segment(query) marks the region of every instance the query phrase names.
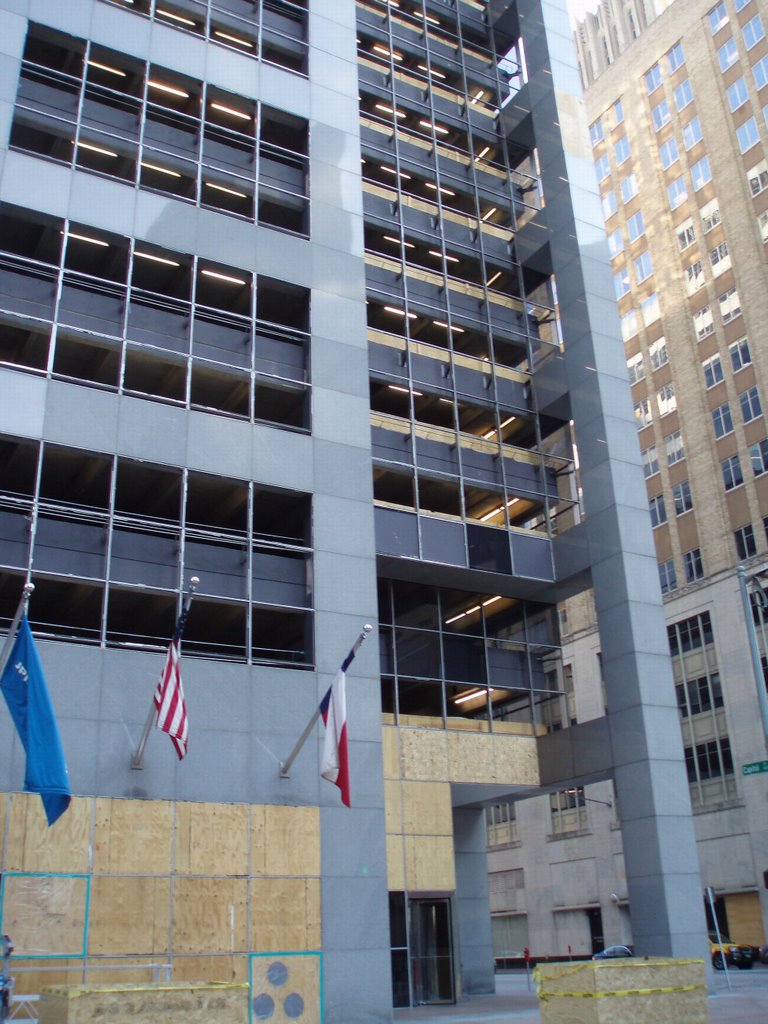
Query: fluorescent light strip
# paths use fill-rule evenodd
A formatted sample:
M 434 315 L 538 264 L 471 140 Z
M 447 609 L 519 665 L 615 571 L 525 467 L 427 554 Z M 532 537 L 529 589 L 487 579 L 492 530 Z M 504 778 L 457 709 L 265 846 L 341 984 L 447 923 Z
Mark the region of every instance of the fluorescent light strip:
M 415 390 L 412 391 L 408 388 L 395 385 L 388 385 L 388 389 L 398 392 L 407 394 L 411 394 L 415 397 L 423 397 L 423 393 L 419 392 Z
M 372 50 L 377 53 L 385 56 L 390 57 L 396 61 L 402 61 L 403 57 L 395 52 L 390 50 L 379 44 L 374 44 Z
M 481 220 L 484 222 L 488 220 L 493 214 L 497 212 L 497 207 L 492 207 L 482 216 Z
M 189 98 L 189 94 L 185 91 L 161 82 L 151 80 L 147 80 L 147 85 L 160 91 L 185 99 Z
M 411 180 L 411 175 L 404 172 L 399 171 L 395 168 L 390 167 L 386 165 L 379 165 L 381 170 L 387 173 L 409 180 Z
M 232 42 L 250 49 L 254 49 L 254 44 L 251 42 L 218 30 L 214 30 L 214 36 Z
M 455 333 L 465 333 L 464 329 L 457 326 L 450 326 L 446 323 L 441 321 L 433 321 L 433 324 L 436 326 L 442 327 Z
M 110 150 L 91 144 L 79 141 L 75 145 L 79 148 L 85 149 L 107 157 L 116 158 L 118 157 L 118 153 L 114 151 Z
M 69 239 L 73 239 L 81 241 L 101 247 L 109 247 L 109 243 L 99 239 L 83 235 L 73 232 L 68 232 L 66 237 Z
M 505 507 L 508 508 L 521 500 L 518 498 L 513 498 L 504 505 L 502 505 L 481 517 L 479 521 L 483 523 L 499 513 L 504 511 Z
M 181 178 L 182 177 L 181 173 L 176 171 L 146 162 L 142 160 L 141 166 L 150 170 L 153 170 L 160 173 L 177 178 Z
M 237 278 L 207 269 L 203 269 L 200 274 L 228 283 L 242 285 L 247 284 L 246 280 Z
M 479 99 L 483 97 L 485 92 L 484 89 L 480 89 L 471 100 L 471 104 L 473 105 L 477 103 Z
M 490 687 L 487 691 L 483 689 L 467 692 L 457 698 L 453 698 L 453 703 L 458 705 L 477 697 L 483 696 L 487 693 L 491 694 L 497 691 L 495 688 Z
M 438 186 L 431 182 L 425 182 L 425 187 L 429 188 L 435 191 L 439 190 L 442 193 L 451 196 L 455 196 L 456 192 L 443 186 Z
M 211 108 L 230 115 L 237 118 L 250 121 L 252 117 L 250 114 L 225 105 L 217 102 L 211 102 Z
M 245 199 L 249 198 L 247 194 L 210 182 L 204 180 L 204 185 L 207 187 L 236 197 Z
M 445 260 L 451 262 L 456 263 L 460 262 L 459 258 L 445 254 Z M 438 258 L 442 258 L 443 254 L 441 252 L 434 250 L 429 250 L 428 253 L 433 256 Z
M 501 595 L 497 595 L 482 602 L 482 607 L 486 607 L 499 601 L 503 598 Z
M 88 66 L 107 72 L 120 77 L 127 77 L 126 72 L 90 59 L 87 62 Z
M 180 23 L 193 27 L 197 27 L 197 22 L 169 11 L 156 7 L 155 10 L 156 14 L 173 20 Z
M 404 118 L 407 116 L 405 112 L 398 111 L 387 105 L 382 103 L 378 103 L 373 107 L 376 109 L 393 115 L 399 118 Z
M 433 129 L 436 133 L 448 135 L 450 130 L 441 126 L 425 120 L 420 120 L 418 125 L 429 129 Z
M 399 245 L 400 243 L 400 239 L 393 236 L 386 235 L 382 237 L 386 240 Z M 403 241 L 402 243 L 404 247 L 411 249 L 415 249 L 416 245 L 407 241 Z
M 481 159 L 490 151 L 491 147 L 486 145 L 481 151 L 475 158 L 476 161 Z
M 142 252 L 135 250 L 134 252 L 134 256 L 154 262 L 173 267 L 179 267 L 180 263 L 172 260 L 151 254 Z
M 486 281 L 486 286 L 490 287 L 501 275 L 502 271 L 498 270 L 492 277 Z
M 399 316 L 410 319 L 417 319 L 417 315 L 413 313 L 407 312 L 398 308 L 389 306 L 384 306 L 385 310 Z
M 418 69 L 424 71 L 428 74 L 435 77 L 445 80 L 448 77 L 443 73 L 430 68 L 427 66 L 419 64 L 417 65 Z

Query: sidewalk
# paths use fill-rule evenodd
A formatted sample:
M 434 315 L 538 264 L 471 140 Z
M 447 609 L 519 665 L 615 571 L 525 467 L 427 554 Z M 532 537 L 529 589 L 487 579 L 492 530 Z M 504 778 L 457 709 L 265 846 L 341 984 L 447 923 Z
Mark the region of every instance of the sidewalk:
M 426 1024 L 490 1024 L 494 1022 L 508 1022 L 512 1024 L 540 1024 L 539 1004 L 532 981 L 530 991 L 525 972 L 511 972 L 496 975 L 496 995 L 468 997 L 457 1006 L 428 1006 L 395 1010 L 393 1016 L 394 1022 L 422 1022 Z M 768 967 L 757 965 L 751 972 L 730 971 L 732 991 L 728 990 L 725 975 L 715 974 L 715 992 L 708 997 L 710 1024 L 766 1024 L 768 1020 Z

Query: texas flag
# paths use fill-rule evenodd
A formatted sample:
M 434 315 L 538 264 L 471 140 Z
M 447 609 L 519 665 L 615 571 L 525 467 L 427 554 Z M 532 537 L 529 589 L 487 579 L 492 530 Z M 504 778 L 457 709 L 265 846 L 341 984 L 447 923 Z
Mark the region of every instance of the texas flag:
M 355 655 L 353 648 L 342 664 L 335 680 L 321 701 L 320 710 L 325 726 L 325 732 L 321 763 L 321 776 L 334 784 L 340 789 L 342 802 L 350 808 L 350 793 L 345 686 L 345 674 Z

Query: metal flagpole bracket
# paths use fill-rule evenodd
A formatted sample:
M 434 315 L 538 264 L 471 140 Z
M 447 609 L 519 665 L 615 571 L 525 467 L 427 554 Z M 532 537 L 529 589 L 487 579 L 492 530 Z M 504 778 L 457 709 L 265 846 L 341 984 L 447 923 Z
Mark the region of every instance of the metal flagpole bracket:
M 136 770 L 143 770 L 143 754 L 151 732 L 157 718 L 157 709 L 154 702 L 154 691 L 149 713 L 146 720 L 141 738 L 131 761 L 131 769 Z M 182 602 L 182 614 L 186 615 L 200 581 L 199 577 L 191 576 L 188 590 Z
M 289 756 L 285 761 L 281 761 L 279 765 L 279 778 L 290 778 L 290 770 L 292 765 L 310 734 L 321 713 L 319 706 L 313 714 L 304 730 Z M 366 623 L 350 651 L 350 656 L 354 656 L 368 635 L 373 629 L 372 625 Z
M 16 638 L 20 622 L 27 608 L 31 596 L 36 586 L 30 580 L 24 584 L 21 597 L 0 654 L 0 677 L 4 671 Z

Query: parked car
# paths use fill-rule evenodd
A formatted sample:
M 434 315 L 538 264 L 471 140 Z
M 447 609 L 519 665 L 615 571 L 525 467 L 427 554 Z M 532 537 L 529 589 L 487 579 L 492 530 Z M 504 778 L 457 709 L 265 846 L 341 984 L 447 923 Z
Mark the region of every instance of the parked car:
M 614 945 L 606 948 L 602 951 L 593 955 L 592 960 L 600 960 L 620 958 L 633 957 L 634 953 L 630 947 L 623 945 Z
M 717 970 L 723 970 L 726 963 L 735 966 L 741 970 L 752 969 L 754 960 L 754 950 L 751 945 L 733 942 L 725 935 L 721 933 L 721 944 L 717 943 L 717 936 L 715 932 L 710 932 L 708 936 L 713 967 Z
M 768 964 L 768 944 L 763 944 L 757 949 L 758 957 L 761 963 Z

